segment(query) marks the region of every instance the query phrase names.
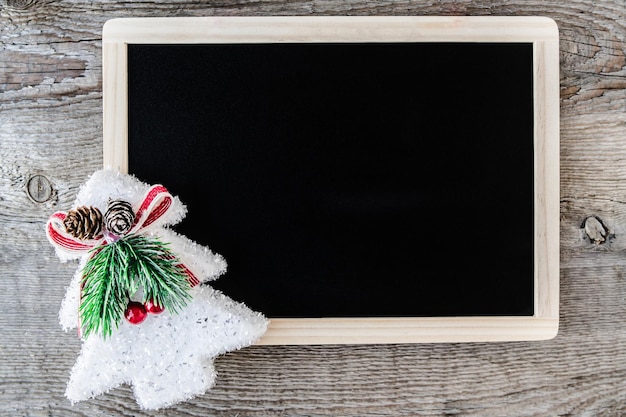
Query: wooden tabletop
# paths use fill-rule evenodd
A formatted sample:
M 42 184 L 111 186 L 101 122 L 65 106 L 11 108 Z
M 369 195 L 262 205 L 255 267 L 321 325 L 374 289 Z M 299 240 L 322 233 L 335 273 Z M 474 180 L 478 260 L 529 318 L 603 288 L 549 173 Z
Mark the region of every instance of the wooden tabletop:
M 549 2 L 514 1 L 413 2 L 407 1 L 309 1 L 263 2 L 244 0 L 200 3 L 192 1 L 153 2 L 0 0 L 0 338 L 0 416 L 266 416 L 283 415 L 422 416 L 453 415 L 476 416 L 616 416 L 626 414 L 626 178 L 626 3 L 622 0 Z M 44 224 L 52 211 L 69 209 L 83 181 L 102 164 L 102 99 L 101 30 L 105 21 L 116 17 L 173 16 L 210 16 L 216 15 L 539 15 L 554 18 L 560 29 L 561 99 L 561 269 L 560 332 L 555 339 L 543 342 L 316 346 L 255 346 L 219 357 L 215 362 L 219 374 L 216 386 L 204 395 L 169 409 L 151 412 L 139 410 L 128 385 L 95 399 L 72 406 L 64 396 L 65 385 L 80 348 L 80 339 L 59 329 L 58 309 L 77 264 L 59 262 L 44 235 Z M 477 224 L 477 235 L 498 242 L 506 232 L 506 224 L 484 230 Z M 455 247 L 449 249 L 453 261 Z

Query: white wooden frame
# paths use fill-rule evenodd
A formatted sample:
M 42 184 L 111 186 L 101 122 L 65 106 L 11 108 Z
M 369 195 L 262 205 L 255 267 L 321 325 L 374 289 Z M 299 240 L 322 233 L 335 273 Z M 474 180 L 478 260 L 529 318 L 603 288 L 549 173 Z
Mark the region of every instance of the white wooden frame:
M 327 344 L 382 343 L 461 342 L 542 340 L 553 338 L 558 332 L 559 268 L 559 77 L 558 28 L 552 19 L 540 17 L 208 17 L 204 18 L 134 18 L 109 20 L 103 30 L 104 156 L 104 165 L 128 172 L 127 145 L 128 141 L 127 96 L 127 44 L 206 43 L 353 42 L 531 42 L 534 46 L 534 67 L 535 231 L 535 308 L 533 316 L 517 317 L 379 318 L 272 319 L 269 329 L 258 344 Z

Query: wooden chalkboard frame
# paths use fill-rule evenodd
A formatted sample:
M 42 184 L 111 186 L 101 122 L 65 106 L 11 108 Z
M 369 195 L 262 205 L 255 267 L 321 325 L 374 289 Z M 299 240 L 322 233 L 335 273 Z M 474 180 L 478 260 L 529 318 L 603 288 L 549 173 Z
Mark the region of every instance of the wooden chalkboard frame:
M 542 17 L 208 17 L 204 18 L 134 18 L 109 20 L 103 30 L 104 166 L 128 172 L 128 97 L 127 44 L 273 43 L 288 42 L 329 43 L 352 42 L 527 42 L 533 43 L 534 63 L 534 84 L 535 218 L 534 315 L 518 317 L 431 317 L 373 318 L 272 319 L 269 330 L 258 344 L 331 344 L 378 343 L 469 342 L 540 340 L 553 338 L 558 332 L 559 286 L 559 80 L 558 29 L 553 20 Z

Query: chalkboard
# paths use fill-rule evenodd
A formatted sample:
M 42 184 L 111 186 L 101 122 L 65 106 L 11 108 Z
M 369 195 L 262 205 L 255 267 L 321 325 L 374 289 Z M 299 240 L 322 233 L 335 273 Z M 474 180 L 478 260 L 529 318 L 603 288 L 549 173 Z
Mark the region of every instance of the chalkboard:
M 544 82 L 537 71 L 537 39 L 501 39 L 495 36 L 475 43 L 462 39 L 375 39 L 302 41 L 299 30 L 278 42 L 255 37 L 225 42 L 220 36 L 238 27 L 245 34 L 251 21 L 232 22 L 232 28 L 219 19 L 203 22 L 219 34 L 197 43 L 177 36 L 163 41 L 150 36 L 125 43 L 125 170 L 150 183 L 162 183 L 188 205 L 188 214 L 176 230 L 223 255 L 230 265 L 227 273 L 211 285 L 274 320 L 328 323 L 327 319 L 357 323 L 441 319 L 471 325 L 488 318 L 531 321 L 540 318 L 538 313 L 544 256 L 538 250 L 545 233 L 537 228 L 547 198 L 541 183 L 555 178 L 544 178 L 545 138 L 538 138 L 537 126 L 546 123 L 537 92 Z M 306 23 L 331 33 L 343 26 L 316 20 Z M 181 20 L 168 20 L 162 27 L 183 26 Z M 142 27 L 125 20 L 126 27 Z M 393 30 L 393 20 L 382 25 Z

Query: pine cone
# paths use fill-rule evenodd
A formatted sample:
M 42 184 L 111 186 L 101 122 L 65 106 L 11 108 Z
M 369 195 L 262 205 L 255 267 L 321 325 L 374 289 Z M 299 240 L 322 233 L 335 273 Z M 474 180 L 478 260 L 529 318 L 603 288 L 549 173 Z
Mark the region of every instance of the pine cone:
M 104 216 L 105 227 L 108 231 L 118 236 L 124 236 L 131 228 L 135 218 L 135 214 L 130 203 L 122 200 L 113 200 L 109 201 L 107 210 Z
M 98 208 L 92 207 L 82 206 L 69 211 L 63 222 L 66 230 L 71 235 L 82 240 L 93 239 L 99 235 L 102 230 L 103 218 L 101 213 Z

